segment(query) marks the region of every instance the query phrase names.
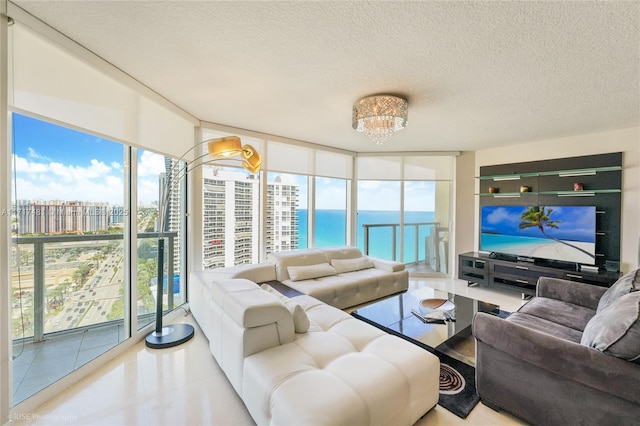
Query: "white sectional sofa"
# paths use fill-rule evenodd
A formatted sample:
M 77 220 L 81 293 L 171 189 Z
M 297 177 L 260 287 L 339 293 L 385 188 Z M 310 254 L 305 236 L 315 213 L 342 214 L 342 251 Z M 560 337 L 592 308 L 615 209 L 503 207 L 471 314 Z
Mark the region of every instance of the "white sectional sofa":
M 210 350 L 258 425 L 411 425 L 437 404 L 439 393 L 439 361 L 436 356 L 398 337 L 390 335 L 310 296 L 302 295 L 285 301 L 246 279 L 230 278 L 205 271 L 192 273 L 190 279 L 191 311 L 210 343 Z M 224 272 L 228 275 L 240 274 L 270 276 L 269 269 L 236 270 Z
M 300 293 L 308 295 L 335 307 L 342 309 L 354 306 L 387 296 L 408 290 L 408 274 L 403 263 L 366 256 L 357 247 L 345 246 L 333 248 L 315 248 L 269 254 L 267 262 L 248 265 L 242 265 L 205 271 L 202 273 L 213 275 L 216 279 L 229 278 L 243 278 L 259 283 L 277 280 Z
M 341 309 L 354 306 L 393 294 L 408 290 L 408 274 L 403 263 L 366 256 L 356 247 L 345 246 L 334 248 L 319 248 L 273 253 L 268 256 L 268 262 L 275 264 L 276 280 L 300 292 L 314 297 L 324 302 Z

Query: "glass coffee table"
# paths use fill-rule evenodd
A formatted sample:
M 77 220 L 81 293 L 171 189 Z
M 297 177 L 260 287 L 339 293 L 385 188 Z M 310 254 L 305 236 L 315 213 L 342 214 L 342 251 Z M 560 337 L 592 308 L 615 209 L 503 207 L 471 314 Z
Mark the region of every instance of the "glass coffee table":
M 353 316 L 370 323 L 392 334 L 396 334 L 450 356 L 468 365 L 475 366 L 475 342 L 472 336 L 471 329 L 472 320 L 476 312 L 484 312 L 496 315 L 500 313 L 499 306 L 489 303 L 454 294 L 427 288 L 421 288 L 408 291 L 382 300 L 360 308 L 352 312 Z M 446 299 L 454 303 L 455 307 L 449 314 L 455 321 L 450 320 L 426 323 L 420 318 L 412 313 L 412 309 L 420 313 L 419 304 L 420 300 L 432 298 L 439 299 Z M 429 317 L 434 317 L 438 314 L 430 314 Z

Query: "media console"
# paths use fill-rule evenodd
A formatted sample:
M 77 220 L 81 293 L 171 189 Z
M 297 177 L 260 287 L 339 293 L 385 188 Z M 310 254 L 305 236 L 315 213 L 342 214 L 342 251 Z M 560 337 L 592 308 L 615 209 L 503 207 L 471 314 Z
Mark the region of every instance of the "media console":
M 492 258 L 486 254 L 474 252 L 459 254 L 458 279 L 466 280 L 469 284 L 476 283 L 482 286 L 490 286 L 506 288 L 512 290 L 517 290 L 525 296 L 535 295 L 536 287 L 538 278 L 544 276 L 558 278 L 606 287 L 611 286 L 620 276 L 619 272 L 589 271 L 577 271 L 565 265 L 558 265 L 538 264 L 530 262 Z

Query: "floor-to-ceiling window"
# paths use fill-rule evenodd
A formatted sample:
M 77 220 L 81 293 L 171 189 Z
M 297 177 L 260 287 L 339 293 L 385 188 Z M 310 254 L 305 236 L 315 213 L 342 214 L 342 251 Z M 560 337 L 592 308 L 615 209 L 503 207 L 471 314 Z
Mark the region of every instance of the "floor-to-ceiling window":
M 124 327 L 126 279 L 123 232 L 128 213 L 125 197 L 125 157 L 127 148 L 122 144 L 23 115 L 14 113 L 12 117 L 13 152 L 12 213 L 12 335 L 14 342 L 14 401 L 19 402 L 119 343 L 127 336 Z M 99 325 L 102 331 L 86 334 L 100 336 L 90 340 L 67 338 L 76 330 L 96 330 Z M 46 351 L 54 340 L 64 340 L 55 351 Z
M 400 218 L 400 206 L 401 182 L 393 181 L 358 180 L 357 185 L 357 245 L 366 253 L 371 256 L 394 260 L 398 259 L 399 254 Z
M 11 271 L 11 335 L 13 346 L 10 366 L 13 370 L 12 405 L 16 405 L 132 336 L 154 319 L 148 313 L 159 299 L 168 310 L 186 302 L 184 223 L 185 219 L 182 185 L 176 185 L 167 203 L 165 238 L 168 248 L 161 295 L 156 294 L 157 271 L 152 271 L 157 253 L 159 188 L 173 179 L 172 170 L 181 153 L 194 144 L 194 121 L 143 89 L 135 91 L 136 83 L 123 75 L 126 84 L 105 73 L 103 65 L 94 66 L 88 53 L 84 56 L 67 49 L 62 38 L 49 37 L 16 21 L 11 28 L 9 98 L 11 115 L 12 171 L 2 167 L 3 176 L 11 176 L 11 249 L 8 254 Z M 151 153 L 143 148 L 150 148 L 165 155 Z
M 401 230 L 400 226 L 402 193 L 401 176 L 401 157 L 393 156 L 383 157 L 364 156 L 358 157 L 357 180 L 357 245 L 366 253 L 372 256 L 395 260 L 400 260 L 400 242 Z
M 452 184 L 454 165 L 454 155 L 415 155 L 403 157 L 404 207 L 404 225 L 405 231 L 404 242 L 404 262 L 417 265 L 416 272 L 451 274 L 451 257 L 450 238 Z
M 164 243 L 164 250 L 162 282 L 162 296 L 163 310 L 170 310 L 186 302 L 186 289 L 184 275 L 184 260 L 182 255 L 184 242 L 183 233 L 185 211 L 184 200 L 184 163 L 176 159 L 147 150 L 136 149 L 136 180 L 137 216 L 134 223 L 137 243 L 136 264 L 136 307 L 138 319 L 138 329 L 142 328 L 153 321 L 158 297 L 158 243 L 161 232 Z
M 260 261 L 262 205 L 261 186 L 262 172 L 253 173 L 243 167 L 243 158 L 239 156 L 212 158 L 203 153 L 194 155 L 198 160 L 192 164 L 191 173 L 196 172 L 201 179 L 201 201 L 202 211 L 197 214 L 202 226 L 202 268 L 209 269 L 244 264 L 256 263 Z M 263 141 L 244 135 L 238 135 L 204 129 L 202 134 L 203 146 L 218 138 L 230 136 L 241 136 L 241 142 L 243 146 L 251 145 L 260 155 L 263 155 Z
M 351 228 L 350 219 L 353 155 L 296 143 L 277 142 L 267 139 L 256 139 L 255 134 L 249 136 L 204 128 L 202 140 L 207 140 L 233 135 L 241 138 L 243 144 L 250 144 L 259 150 L 263 158 L 261 174 L 253 175 L 240 168 L 231 168 L 234 160 L 222 159 L 204 167 L 202 175 L 202 231 L 203 267 L 207 269 L 264 261 L 269 253 L 314 247 L 340 246 L 348 243 Z
M 434 229 L 439 225 L 435 220 L 435 184 L 431 181 L 405 181 L 403 185 L 404 193 L 404 241 L 403 262 L 408 263 L 414 263 L 426 258 L 430 252 L 428 239 L 432 233 L 438 232 Z
M 241 264 L 259 263 L 260 219 L 260 182 L 259 175 L 253 174 L 241 168 L 221 167 L 213 165 L 205 165 L 202 172 L 203 178 L 203 204 L 202 215 L 203 237 L 203 269 L 210 269 Z
M 358 158 L 357 189 L 358 216 L 357 221 L 357 245 L 372 256 L 401 261 L 408 264 L 416 265 L 416 272 L 437 273 L 449 273 L 449 231 L 450 195 L 453 164 L 452 155 L 430 156 L 413 155 L 409 156 L 395 155 L 393 156 L 362 156 Z

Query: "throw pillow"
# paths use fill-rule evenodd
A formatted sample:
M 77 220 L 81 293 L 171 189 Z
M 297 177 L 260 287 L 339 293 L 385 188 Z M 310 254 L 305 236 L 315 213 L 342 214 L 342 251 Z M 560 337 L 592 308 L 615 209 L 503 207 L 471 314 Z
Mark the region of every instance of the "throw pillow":
M 323 263 L 319 264 L 303 266 L 291 266 L 287 267 L 287 269 L 289 276 L 292 281 L 298 281 L 310 279 L 318 278 L 326 276 L 336 275 L 337 273 L 335 269 L 328 263 Z
M 333 266 L 338 273 L 343 273 L 355 271 L 370 268 L 374 266 L 368 258 L 363 256 L 363 257 L 347 259 L 331 259 L 331 266 Z
M 615 282 L 603 295 L 599 301 L 597 311 L 598 312 L 610 305 L 614 301 L 628 293 L 640 290 L 640 269 L 637 269 L 626 274 Z
M 617 299 L 599 312 L 588 322 L 582 335 L 581 344 L 594 348 L 610 355 L 640 364 L 640 292 L 633 292 Z
M 260 288 L 274 295 L 283 302 L 283 303 L 291 313 L 294 324 L 295 333 L 305 333 L 309 330 L 310 322 L 306 313 L 302 307 L 269 285 L 267 284 L 262 284 Z

